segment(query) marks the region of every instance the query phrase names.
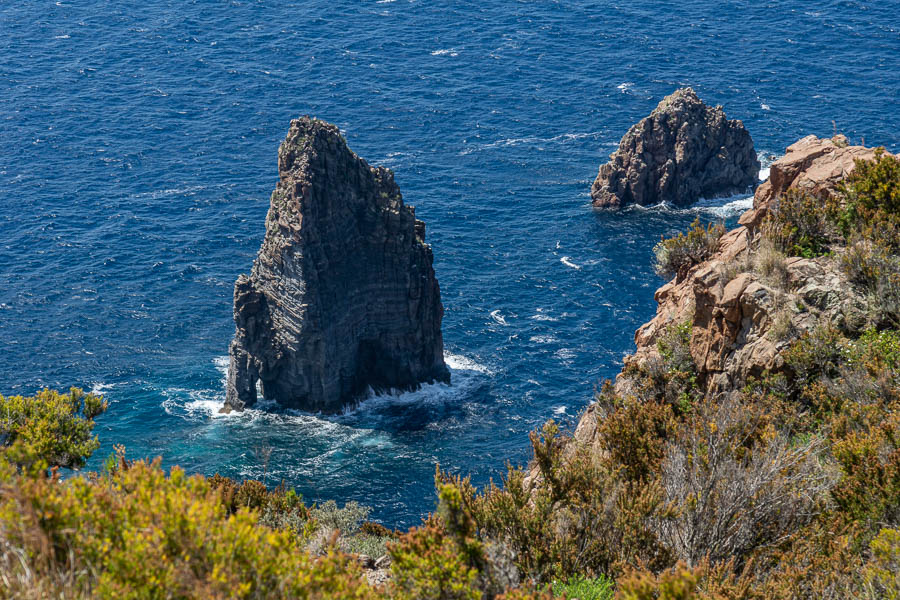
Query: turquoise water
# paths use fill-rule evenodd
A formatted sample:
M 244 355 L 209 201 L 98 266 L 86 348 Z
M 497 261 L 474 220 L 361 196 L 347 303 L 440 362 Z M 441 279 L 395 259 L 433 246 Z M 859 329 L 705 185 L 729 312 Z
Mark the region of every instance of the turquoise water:
M 691 210 L 633 209 L 617 214 L 590 209 L 589 184 L 626 129 L 677 87 L 691 84 L 708 103 L 724 105 L 730 117 L 743 119 L 765 159 L 805 134 L 831 135 L 835 126 L 856 141 L 900 150 L 900 2 L 737 2 L 432 2 L 400 0 L 373 2 L 102 2 L 0 2 L 0 340 L 0 391 L 6 394 L 77 385 L 104 393 L 112 405 L 96 427 L 104 445 L 91 463 L 95 468 L 118 442 L 133 456 L 162 456 L 165 464 L 295 485 L 309 500 L 359 500 L 389 525 L 412 525 L 433 506 L 434 463 L 482 482 L 528 457 L 527 432 L 550 417 L 572 424 L 600 379 L 613 376 L 633 346 L 633 331 L 654 313 L 651 249 L 660 236 L 683 228 L 695 217 L 733 220 L 750 201 L 746 198 L 716 199 Z M 248 270 L 262 238 L 269 195 L 277 176 L 276 149 L 292 118 L 307 113 L 335 122 L 361 157 L 393 168 L 406 200 L 427 223 L 445 307 L 444 337 L 455 384 L 371 400 L 339 417 L 257 412 L 220 418 L 234 279 Z

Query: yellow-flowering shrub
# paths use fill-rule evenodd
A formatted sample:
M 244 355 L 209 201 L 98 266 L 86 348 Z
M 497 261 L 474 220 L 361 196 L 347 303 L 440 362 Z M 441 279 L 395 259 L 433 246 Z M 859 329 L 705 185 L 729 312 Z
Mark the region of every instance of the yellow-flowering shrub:
M 23 469 L 36 472 L 52 467 L 80 467 L 99 446 L 97 438 L 91 435 L 94 425 L 93 418 L 105 411 L 108 404 L 99 396 L 85 393 L 77 388 L 72 388 L 68 394 L 61 394 L 53 390 L 45 389 L 30 397 L 0 395 L 0 445 L 3 449 L 6 459 Z
M 0 533 L 8 549 L 19 549 L 31 573 L 51 575 L 62 567 L 78 574 L 76 584 L 98 598 L 367 598 L 376 597 L 350 559 L 337 553 L 314 559 L 298 545 L 298 538 L 292 531 L 276 531 L 257 523 L 257 513 L 244 507 L 230 514 L 208 481 L 203 476 L 187 476 L 179 467 L 166 474 L 157 462 L 136 461 L 103 476 L 60 479 L 7 474 L 0 491 Z

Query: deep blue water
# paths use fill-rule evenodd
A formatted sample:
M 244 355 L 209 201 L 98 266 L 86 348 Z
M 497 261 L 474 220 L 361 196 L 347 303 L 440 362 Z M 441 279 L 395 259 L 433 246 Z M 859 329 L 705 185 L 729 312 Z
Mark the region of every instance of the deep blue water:
M 375 507 L 375 516 L 391 525 L 411 525 L 433 507 L 434 462 L 483 482 L 528 457 L 527 432 L 551 416 L 571 424 L 601 378 L 615 375 L 639 325 L 654 313 L 651 249 L 661 234 L 683 229 L 695 216 L 733 219 L 749 201 L 733 198 L 683 212 L 662 208 L 597 213 L 589 207 L 589 184 L 626 129 L 677 87 L 687 84 L 748 126 L 761 154 L 777 154 L 803 134 L 831 135 L 834 124 L 854 141 L 900 148 L 900 1 L 747 2 L 573 1 L 428 2 L 421 0 L 344 1 L 134 2 L 0 0 L 0 393 L 31 393 L 40 387 L 77 385 L 103 392 L 112 406 L 96 428 L 104 445 L 91 464 L 96 467 L 118 442 L 133 456 L 158 456 L 196 472 L 287 481 L 311 500 L 354 499 Z M 291 119 L 306 112 L 339 124 L 353 149 L 372 163 L 392 167 L 407 201 L 427 223 L 446 310 L 444 336 L 455 383 L 397 397 L 377 397 L 341 418 L 250 413 L 225 418 L 214 415 L 223 398 L 223 362 L 233 330 L 231 301 L 234 278 L 248 271 L 262 237 L 268 198 L 277 176 L 276 149 Z

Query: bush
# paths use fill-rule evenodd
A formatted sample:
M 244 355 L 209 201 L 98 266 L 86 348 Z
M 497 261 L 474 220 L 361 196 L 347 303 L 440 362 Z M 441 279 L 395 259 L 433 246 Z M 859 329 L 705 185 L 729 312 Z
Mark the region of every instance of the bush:
M 395 543 L 389 544 L 388 548 L 392 561 L 391 567 L 396 598 L 415 600 L 478 600 L 483 596 L 478 586 L 480 558 L 473 559 L 472 552 L 479 553 L 478 548 L 462 548 L 446 530 L 442 521 L 433 515 L 420 527 L 412 529 Z
M 705 558 L 714 564 L 734 558 L 740 560 L 751 552 L 780 541 L 783 537 L 809 522 L 833 482 L 819 464 L 820 442 L 816 439 L 794 446 L 785 435 L 779 434 L 769 416 L 758 407 L 729 399 L 720 404 L 705 400 L 690 416 L 678 439 L 669 444 L 662 467 L 662 480 L 667 500 L 676 506 L 676 517 L 659 520 L 660 537 L 679 559 L 694 567 Z
M 771 242 L 776 249 L 788 255 L 809 258 L 820 256 L 828 253 L 832 229 L 826 216 L 825 202 L 805 192 L 790 189 L 779 197 L 775 205 L 770 208 L 762 228 L 763 237 Z
M 634 396 L 643 403 L 651 402 L 668 404 L 680 413 L 689 411 L 695 400 L 702 395 L 698 380 L 698 372 L 691 353 L 691 341 L 693 326 L 691 320 L 678 324 L 672 323 L 659 335 L 656 345 L 658 356 L 651 355 L 639 363 L 629 363 L 623 370 L 623 382 L 627 384 L 629 394 Z M 604 399 L 598 395 L 597 400 Z
M 874 325 L 884 327 L 900 327 L 900 258 L 887 244 L 875 239 L 856 238 L 850 245 L 841 258 L 841 268 L 850 281 L 860 287 L 865 293 L 869 322 Z
M 620 581 L 619 590 L 615 597 L 619 600 L 692 600 L 697 597 L 696 591 L 700 577 L 699 572 L 685 568 L 682 564 L 657 575 L 643 571 L 636 570 Z
M 858 235 L 883 242 L 892 251 L 900 250 L 900 238 L 896 235 L 900 228 L 900 158 L 885 153 L 883 147 L 875 150 L 874 160 L 855 160 L 854 170 L 844 179 L 839 190 L 840 194 L 839 201 L 832 210 L 833 217 L 839 225 L 845 236 L 849 239 Z
M 107 409 L 107 403 L 99 396 L 88 394 L 77 388 L 71 388 L 69 394 L 61 394 L 52 390 L 46 389 L 31 397 L 16 396 L 8 397 L 0 396 L 0 445 L 4 450 L 5 457 L 20 468 L 35 472 L 39 472 L 51 467 L 62 467 L 77 468 L 83 466 L 85 462 L 99 446 L 97 438 L 91 435 L 94 425 L 93 419 Z
M 593 579 L 589 579 L 581 577 L 575 577 L 563 582 L 554 582 L 552 589 L 554 596 L 571 599 L 584 600 L 612 600 L 615 593 L 614 581 L 604 575 Z
M 167 476 L 156 462 L 137 461 L 96 478 L 75 477 L 65 481 L 16 475 L 5 477 L 0 495 L 0 530 L 7 554 L 16 553 L 27 560 L 17 568 L 34 576 L 51 578 L 60 573 L 71 573 L 77 588 L 89 590 L 92 598 L 374 598 L 374 594 L 351 561 L 335 553 L 315 560 L 298 546 L 296 537 L 287 531 L 275 531 L 257 524 L 257 513 L 242 507 L 230 515 L 206 479 L 201 476 L 189 477 L 176 467 Z
M 666 279 L 676 276 L 682 279 L 693 266 L 708 259 L 716 252 L 720 238 L 725 234 L 725 225 L 709 223 L 705 228 L 697 217 L 687 233 L 680 233 L 672 238 L 663 238 L 653 249 L 655 257 L 655 270 L 658 275 Z
M 760 242 L 753 260 L 754 271 L 761 276 L 764 282 L 776 289 L 783 289 L 787 288 L 789 281 L 789 274 L 786 263 L 786 256 L 779 250 L 775 246 L 770 240 L 763 238 Z
M 864 575 L 867 583 L 873 596 L 894 600 L 900 599 L 900 529 L 883 529 L 870 545 L 872 558 L 865 568 Z
M 373 534 L 362 529 L 371 511 L 370 507 L 360 505 L 352 501 L 347 503 L 340 509 L 332 499 L 320 505 L 313 507 L 310 511 L 310 517 L 323 534 L 330 535 L 334 532 L 338 533 L 337 542 L 338 546 L 342 551 L 369 556 L 375 558 L 383 556 L 387 551 L 387 543 L 390 538 L 390 531 L 385 534 L 379 531 Z M 369 531 L 375 530 L 370 524 Z

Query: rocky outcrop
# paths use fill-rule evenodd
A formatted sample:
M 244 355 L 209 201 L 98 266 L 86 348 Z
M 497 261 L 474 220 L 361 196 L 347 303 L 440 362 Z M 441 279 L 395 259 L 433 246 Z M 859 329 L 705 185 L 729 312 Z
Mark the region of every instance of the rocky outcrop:
M 822 197 L 835 193 L 837 185 L 854 167 L 854 158 L 872 159 L 875 149 L 849 145 L 843 136 L 828 140 L 809 136 L 790 146 L 784 156 L 771 165 L 770 178 L 755 191 L 754 208 L 741 215 L 740 226 L 720 238 L 717 254 L 693 267 L 685 276 L 674 279 L 657 290 L 655 296 L 658 306 L 656 316 L 635 333 L 636 352 L 625 359 L 626 368 L 650 364 L 660 358 L 657 342 L 671 326 L 692 322 L 689 351 L 697 372 L 697 382 L 707 395 L 729 394 L 741 389 L 751 376 L 758 376 L 767 371 L 776 372 L 783 367 L 782 351 L 794 340 L 823 320 L 849 330 L 857 330 L 865 325 L 865 301 L 849 282 L 834 257 L 826 256 L 810 259 L 777 257 L 759 243 L 761 236 L 759 225 L 770 207 L 787 189 L 800 188 Z M 597 444 L 598 407 L 594 405 L 588 408 L 576 427 L 576 439 L 589 444 Z M 616 392 L 628 395 L 634 382 L 621 373 L 615 381 Z
M 241 275 L 234 286 L 235 337 L 231 344 L 225 406 L 222 411 L 240 410 L 257 402 L 257 382 L 264 397 L 285 407 L 332 413 L 358 401 L 367 391 L 412 390 L 424 382 L 449 381 L 449 371 L 444 363 L 441 324 L 443 310 L 430 247 L 425 244 L 425 224 L 415 218 L 414 208 L 405 205 L 390 169 L 370 166 L 351 151 L 335 126 L 306 117 L 294 121 L 278 152 L 279 177 L 266 219 L 266 234 L 249 276 Z
M 703 197 L 709 198 L 747 191 L 757 184 L 760 165 L 750 136 L 740 120 L 728 120 L 721 106 L 712 108 L 704 104 L 691 88 L 682 88 L 663 99 L 652 113 L 632 127 L 621 140 L 618 149 L 600 169 L 591 189 L 592 204 L 596 207 L 620 207 L 628 204 L 651 205 L 665 201 L 678 206 L 688 205 Z
M 811 135 L 799 140 L 787 148 L 784 156 L 770 166 L 770 177 L 759 186 L 754 197 L 753 209 L 742 215 L 739 224 L 754 228 L 761 223 L 773 201 L 789 189 L 797 189 L 822 197 L 832 194 L 838 184 L 853 168 L 855 159 L 872 160 L 876 150 L 862 146 L 851 146 L 846 136 L 838 135 L 828 140 Z

